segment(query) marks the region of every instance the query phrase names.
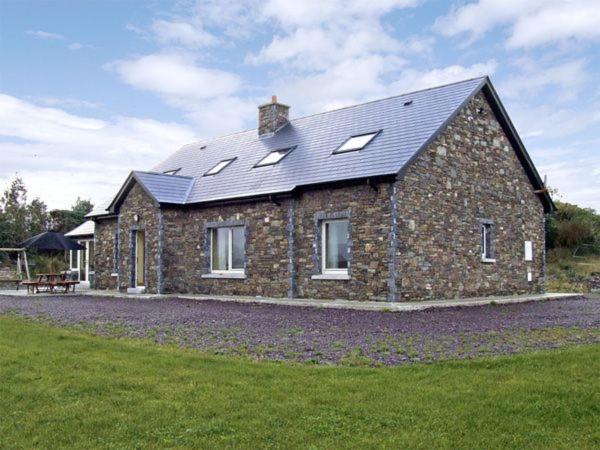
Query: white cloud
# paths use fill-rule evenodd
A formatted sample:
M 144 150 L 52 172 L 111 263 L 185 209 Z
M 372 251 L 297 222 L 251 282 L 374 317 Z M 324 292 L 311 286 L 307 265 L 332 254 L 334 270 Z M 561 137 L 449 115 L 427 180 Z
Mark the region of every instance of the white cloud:
M 600 21 L 600 3 L 596 0 L 479 0 L 452 9 L 447 15 L 437 19 L 433 28 L 443 35 L 452 36 L 469 33 L 473 41 L 498 26 L 509 26 L 507 46 L 513 48 L 528 48 L 550 43 L 563 42 L 574 39 L 580 41 L 600 39 L 600 29 L 597 25 Z
M 583 88 L 589 77 L 586 70 L 586 61 L 583 59 L 577 59 L 555 65 L 549 66 L 536 61 L 526 60 L 521 65 L 523 69 L 523 74 L 509 76 L 500 84 L 499 91 L 503 96 L 512 97 L 527 95 L 536 95 L 544 88 L 551 86 L 559 88 L 557 97 L 561 100 L 566 100 L 574 98 Z
M 153 21 L 151 28 L 160 43 L 174 43 L 195 48 L 213 45 L 218 41 L 212 34 L 204 30 L 200 24 L 194 24 L 180 20 L 167 21 L 162 19 Z
M 66 41 L 68 42 L 66 37 L 60 34 L 45 31 L 41 30 L 29 30 L 25 33 L 39 39 L 47 40 L 62 41 Z M 67 44 L 67 48 L 71 50 L 79 50 L 85 47 L 84 45 L 78 42 L 71 42 Z
M 41 30 L 29 30 L 25 32 L 27 33 L 26 34 L 33 36 L 37 38 L 49 40 L 62 40 L 66 39 L 62 35 L 55 33 L 45 31 Z
M 128 60 L 121 60 L 106 64 L 105 68 L 116 72 L 124 82 L 138 89 L 149 91 L 158 95 L 168 104 L 184 111 L 187 118 L 193 121 L 199 134 L 205 136 L 212 136 L 238 130 L 248 123 L 249 118 L 255 115 L 254 107 L 250 107 L 248 101 L 244 101 L 239 98 L 239 92 L 242 88 L 242 81 L 237 75 L 221 70 L 202 67 L 190 55 L 171 53 L 156 53 Z
M 48 203 L 50 207 L 66 207 L 73 203 L 78 195 L 98 201 L 113 194 L 131 169 L 148 169 L 181 146 L 193 140 L 195 134 L 187 127 L 173 123 L 162 123 L 154 120 L 129 117 L 116 117 L 108 121 L 70 114 L 60 109 L 43 107 L 8 95 L 0 94 L 0 183 L 5 186 L 16 172 L 23 176 L 33 197 L 38 196 Z
M 197 99 L 207 99 L 232 94 L 241 87 L 241 81 L 238 76 L 231 73 L 219 70 L 199 67 L 192 58 L 177 54 L 158 53 L 143 56 L 129 60 L 120 60 L 105 65 L 106 69 L 115 71 L 124 82 L 138 89 L 150 91 L 163 95 Z
M 353 104 L 369 99 L 386 95 L 386 87 L 381 78 L 391 67 L 403 62 L 375 55 L 370 57 L 350 59 L 339 63 L 328 70 L 304 76 L 291 76 L 279 81 L 275 82 L 273 91 L 277 93 L 283 101 L 291 104 L 294 108 L 294 114 L 320 112 Z
M 49 96 L 28 96 L 26 99 L 38 104 L 45 106 L 56 107 L 62 107 L 70 109 L 99 109 L 103 107 L 103 104 L 100 102 L 95 102 L 73 98 L 65 97 L 61 98 Z
M 600 168 L 600 153 L 592 151 L 582 154 L 582 149 L 577 149 L 576 153 L 580 154 L 579 156 L 567 159 L 557 160 L 547 163 L 543 163 L 538 166 L 538 170 L 543 175 L 548 174 L 548 184 L 553 188 L 557 189 L 561 200 L 593 208 L 600 212 L 600 174 L 600 170 L 595 168 Z
M 515 48 L 522 47 L 527 48 L 549 43 L 562 42 L 572 39 L 579 41 L 596 40 L 600 39 L 600 3 L 596 0 L 584 0 L 580 1 L 568 1 L 558 2 L 519 19 L 515 24 L 507 43 L 509 47 Z
M 520 133 L 524 137 L 547 138 L 547 139 L 562 138 L 579 132 L 600 123 L 600 104 L 597 103 L 577 108 L 573 107 L 559 107 L 548 103 L 538 106 L 534 106 L 528 103 L 520 102 L 512 105 L 508 108 L 512 119 Z
M 354 59 L 374 56 L 395 55 L 410 52 L 426 52 L 432 40 L 412 36 L 406 39 L 406 43 L 394 38 L 382 22 L 382 16 L 394 10 L 413 6 L 418 2 L 410 0 L 378 0 L 366 1 L 362 0 L 344 1 L 333 0 L 325 2 L 314 0 L 298 2 L 291 2 L 283 0 L 271 0 L 266 2 L 262 10 L 264 18 L 273 22 L 283 32 L 274 36 L 271 42 L 265 46 L 256 54 L 250 54 L 246 60 L 254 64 L 275 63 L 292 64 L 295 69 L 306 71 L 320 70 L 325 71 L 330 70 L 333 65 Z
M 470 66 L 453 65 L 439 69 L 421 71 L 412 69 L 404 70 L 397 81 L 391 84 L 390 89 L 396 93 L 400 93 L 432 87 L 481 76 L 494 74 L 498 66 L 496 60 L 492 59 L 482 63 L 477 63 Z
M 284 27 L 301 27 L 330 24 L 332 22 L 347 22 L 350 26 L 352 21 L 368 20 L 379 17 L 396 9 L 415 7 L 421 1 L 417 0 L 333 0 L 326 1 L 316 0 L 291 1 L 287 0 L 267 0 L 262 10 L 262 14 L 277 21 Z
M 276 30 L 272 39 L 257 52 L 247 55 L 246 61 L 257 66 L 268 64 L 274 67 L 271 90 L 293 105 L 295 115 L 323 111 L 387 95 L 389 81 L 394 80 L 407 63 L 408 56 L 430 56 L 434 40 L 429 37 L 410 35 L 401 40 L 394 35 L 394 23 L 385 22 L 386 14 L 415 6 L 421 2 L 414 0 L 333 0 L 325 2 L 314 0 L 295 2 L 280 0 L 267 0 L 260 11 L 263 19 Z

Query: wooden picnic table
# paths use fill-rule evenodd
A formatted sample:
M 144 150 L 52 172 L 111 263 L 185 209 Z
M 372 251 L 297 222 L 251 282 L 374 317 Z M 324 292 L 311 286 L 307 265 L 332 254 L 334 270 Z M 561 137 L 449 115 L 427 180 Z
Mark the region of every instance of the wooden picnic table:
M 63 289 L 63 293 L 68 293 L 70 289 L 74 292 L 76 284 L 80 282 L 66 279 L 66 272 L 62 272 L 60 273 L 37 273 L 37 280 L 29 281 L 24 281 L 23 283 L 27 288 L 29 293 L 37 293 L 44 292 L 55 293 L 55 289 Z

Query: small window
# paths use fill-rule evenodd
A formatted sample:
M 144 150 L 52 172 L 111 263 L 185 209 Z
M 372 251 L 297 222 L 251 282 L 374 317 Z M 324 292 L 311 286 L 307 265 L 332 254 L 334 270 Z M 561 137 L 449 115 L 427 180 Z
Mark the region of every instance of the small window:
M 482 261 L 487 262 L 495 262 L 494 250 L 493 245 L 493 233 L 494 229 L 493 224 L 494 223 L 486 221 L 481 223 L 481 253 Z
M 271 165 L 274 165 L 278 163 L 296 147 L 292 147 L 273 151 L 268 154 L 253 167 L 259 167 Z
M 173 175 L 177 174 L 180 170 L 180 168 L 176 169 L 175 169 L 163 171 L 163 174 L 169 175 Z
M 532 261 L 533 259 L 533 250 L 532 241 L 525 241 L 524 244 L 524 260 L 527 261 Z
M 206 176 L 215 175 L 219 173 L 232 162 L 236 159 L 234 158 L 233 158 L 221 161 L 218 163 L 212 168 L 203 175 Z
M 237 226 L 235 227 L 221 227 L 211 229 L 211 272 L 215 273 L 228 272 L 243 272 L 244 268 L 245 250 L 245 235 L 243 226 Z
M 349 220 L 327 220 L 322 222 L 322 272 L 325 274 L 347 274 L 349 266 Z
M 353 136 L 347 140 L 337 149 L 333 153 L 335 154 L 361 150 L 362 149 L 371 142 L 380 131 L 369 133 Z

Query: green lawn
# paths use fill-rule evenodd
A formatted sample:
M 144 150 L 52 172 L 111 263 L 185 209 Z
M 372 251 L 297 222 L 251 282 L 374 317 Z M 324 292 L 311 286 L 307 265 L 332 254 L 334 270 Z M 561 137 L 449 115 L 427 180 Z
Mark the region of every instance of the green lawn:
M 0 448 L 95 447 L 115 448 L 202 447 L 245 447 L 326 448 L 330 447 L 449 448 L 591 448 L 600 446 L 600 344 L 511 357 L 388 368 L 350 368 L 268 363 L 221 357 L 208 357 L 192 351 L 157 346 L 144 342 L 103 338 L 26 322 L 17 318 L 0 318 Z

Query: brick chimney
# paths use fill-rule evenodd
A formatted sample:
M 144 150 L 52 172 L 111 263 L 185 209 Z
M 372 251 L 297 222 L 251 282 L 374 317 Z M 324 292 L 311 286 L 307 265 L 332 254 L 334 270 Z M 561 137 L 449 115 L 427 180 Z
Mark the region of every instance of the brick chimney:
M 273 94 L 271 102 L 259 106 L 258 109 L 259 114 L 258 121 L 258 132 L 259 136 L 271 133 L 274 133 L 288 122 L 289 112 L 289 106 L 277 102 L 277 97 Z

